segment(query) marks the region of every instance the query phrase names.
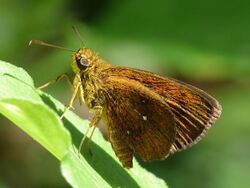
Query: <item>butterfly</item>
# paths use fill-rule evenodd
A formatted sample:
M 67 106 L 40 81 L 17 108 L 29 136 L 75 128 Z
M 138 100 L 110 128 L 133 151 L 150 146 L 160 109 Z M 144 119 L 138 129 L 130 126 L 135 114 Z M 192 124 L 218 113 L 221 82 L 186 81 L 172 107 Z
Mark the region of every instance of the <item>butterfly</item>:
M 85 103 L 93 114 L 88 130 L 82 140 L 79 148 L 79 152 L 88 132 L 92 128 L 91 138 L 100 120 L 103 119 L 108 133 L 108 138 L 117 157 L 125 168 L 131 168 L 133 165 L 133 157 L 136 153 L 143 161 L 160 160 L 166 159 L 170 155 L 183 150 L 195 144 L 203 138 L 211 127 L 220 116 L 222 109 L 218 101 L 204 91 L 193 86 L 171 78 L 166 78 L 150 72 L 131 68 L 116 66 L 103 59 L 95 52 L 89 48 L 83 47 L 76 51 L 73 51 L 59 46 L 53 45 L 38 40 L 34 40 L 30 43 L 59 48 L 73 52 L 71 64 L 74 76 L 71 80 L 74 90 L 68 109 L 72 106 L 74 100 L 78 97 L 81 103 Z M 77 35 L 81 38 L 76 28 L 73 28 Z M 57 80 L 64 76 L 62 74 Z

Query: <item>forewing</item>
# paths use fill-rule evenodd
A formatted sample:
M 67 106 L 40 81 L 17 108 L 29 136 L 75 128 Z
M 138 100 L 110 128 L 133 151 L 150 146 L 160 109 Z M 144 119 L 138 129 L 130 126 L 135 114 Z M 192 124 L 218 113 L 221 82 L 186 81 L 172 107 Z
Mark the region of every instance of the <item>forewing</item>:
M 107 125 L 110 141 L 116 154 L 125 167 L 131 167 L 132 163 L 132 157 L 133 153 L 136 153 L 145 161 L 165 158 L 169 153 L 170 149 L 175 137 L 175 131 L 176 127 L 173 114 L 170 110 L 168 105 L 160 96 L 136 81 L 125 78 L 121 78 L 116 76 L 109 76 L 102 80 L 105 82 L 103 94 L 106 102 L 104 108 L 104 119 Z
M 221 107 L 219 103 L 212 97 L 203 91 L 195 87 L 181 82 L 173 79 L 168 79 L 152 73 L 144 71 L 133 69 L 119 67 L 115 67 L 106 70 L 106 74 L 108 74 L 115 77 L 124 78 L 135 81 L 142 84 L 151 91 L 160 95 L 163 100 L 167 103 L 175 117 L 176 126 L 176 137 L 174 142 L 171 148 L 171 153 L 182 150 L 186 148 L 191 146 L 196 143 L 205 135 L 207 131 L 217 119 L 221 113 Z

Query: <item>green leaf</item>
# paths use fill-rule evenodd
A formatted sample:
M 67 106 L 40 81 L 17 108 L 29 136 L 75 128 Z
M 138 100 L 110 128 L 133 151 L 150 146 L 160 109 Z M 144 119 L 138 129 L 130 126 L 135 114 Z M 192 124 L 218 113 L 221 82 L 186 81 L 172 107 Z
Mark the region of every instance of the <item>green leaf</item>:
M 77 150 L 74 145 L 78 146 L 82 137 L 83 133 L 85 133 L 88 126 L 88 122 L 81 119 L 70 111 L 66 112 L 62 122 L 58 115 L 62 113 L 65 106 L 46 93 L 36 90 L 32 80 L 28 74 L 22 69 L 7 63 L 0 61 L 0 87 L 1 91 L 0 98 L 0 112 L 14 123 L 61 161 L 61 170 L 63 175 L 69 184 L 74 187 L 153 187 L 167 187 L 165 182 L 140 167 L 138 163 L 134 160 L 134 167 L 129 170 L 123 168 L 112 150 L 110 143 L 106 141 L 98 130 L 95 133 L 91 142 L 93 156 L 87 151 L 88 147 L 84 144 L 82 151 L 82 155 L 79 159 L 77 155 Z M 89 143 L 88 138 L 85 143 Z
M 48 108 L 46 105 L 36 104 L 30 101 L 21 99 L 6 99 L 0 101 L 0 112 L 13 122 L 20 128 L 28 134 L 30 135 L 58 159 L 62 159 L 66 152 L 70 144 L 70 136 L 68 132 L 63 128 L 62 124 L 55 112 Z
M 35 102 L 40 103 L 42 102 L 37 92 L 35 91 L 34 86 L 33 80 L 31 78 L 23 69 L 2 61 L 0 61 L 0 77 L 1 81 L 0 88 L 0 100 L 6 98 L 20 98 L 29 100 L 33 100 Z
M 63 175 L 70 184 L 74 187 L 103 187 L 101 188 L 107 187 L 111 187 L 100 175 L 96 173 L 95 169 L 91 167 L 91 166 L 84 158 L 80 160 L 76 154 L 76 152 L 72 150 L 65 157 L 62 162 L 61 168 L 62 170 Z M 87 180 L 85 179 L 89 179 L 92 181 L 84 181 L 82 180 Z

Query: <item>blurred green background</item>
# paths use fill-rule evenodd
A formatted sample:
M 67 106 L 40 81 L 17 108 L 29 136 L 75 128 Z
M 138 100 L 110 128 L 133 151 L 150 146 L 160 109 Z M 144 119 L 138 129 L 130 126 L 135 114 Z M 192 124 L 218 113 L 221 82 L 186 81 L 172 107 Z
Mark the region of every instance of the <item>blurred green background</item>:
M 186 1 L 162 0 L 123 0 L 119 1 L 109 0 L 78 0 L 74 1 L 64 0 L 45 1 L 17 0 L 0 0 L 0 59 L 25 68 L 33 78 L 37 86 L 51 79 L 64 72 L 71 73 L 71 54 L 65 51 L 39 46 L 27 47 L 30 39 L 36 38 L 76 50 L 80 47 L 80 43 L 71 29 L 72 24 L 77 26 L 87 46 L 99 52 L 101 56 L 116 65 L 120 65 L 139 68 L 182 80 L 204 89 L 219 100 L 223 108 L 222 116 L 209 132 L 208 136 L 195 146 L 190 149 L 172 156 L 166 160 L 148 163 L 140 162 L 142 166 L 166 181 L 170 187 L 202 187 L 206 188 L 215 187 L 225 188 L 250 187 L 250 59 L 250 1 L 215 0 L 205 1 L 194 0 Z M 69 187 L 61 175 L 58 161 L 33 140 L 2 116 L 0 118 L 0 187 Z M 70 94 L 70 88 L 64 80 L 46 90 L 64 103 L 68 101 Z M 81 109 L 76 112 L 84 118 L 88 118 L 87 109 Z

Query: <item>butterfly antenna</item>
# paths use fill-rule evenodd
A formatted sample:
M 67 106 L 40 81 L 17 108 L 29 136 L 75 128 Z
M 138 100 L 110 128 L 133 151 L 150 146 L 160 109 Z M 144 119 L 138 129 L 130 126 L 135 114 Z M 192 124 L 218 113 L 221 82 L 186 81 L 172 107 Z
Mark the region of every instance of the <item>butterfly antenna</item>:
M 75 27 L 77 26 L 72 26 L 72 28 L 78 39 L 80 40 L 82 47 L 85 47 L 85 45 L 81 36 L 77 28 Z
M 34 39 L 33 39 L 29 42 L 29 46 L 34 45 L 32 44 L 46 46 L 59 49 L 72 52 L 76 52 L 75 51 L 67 48 L 51 44 L 44 42 L 40 40 Z

